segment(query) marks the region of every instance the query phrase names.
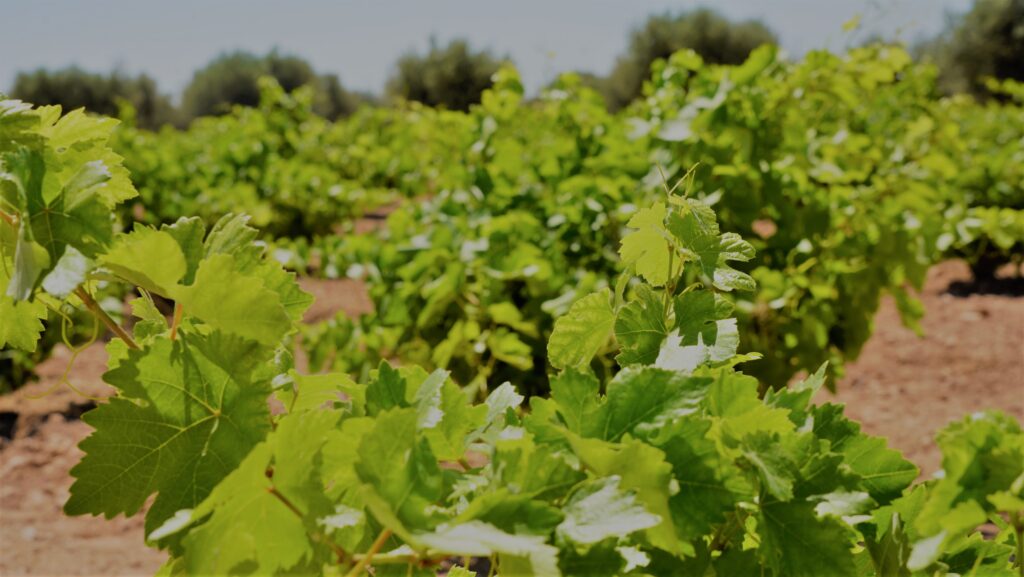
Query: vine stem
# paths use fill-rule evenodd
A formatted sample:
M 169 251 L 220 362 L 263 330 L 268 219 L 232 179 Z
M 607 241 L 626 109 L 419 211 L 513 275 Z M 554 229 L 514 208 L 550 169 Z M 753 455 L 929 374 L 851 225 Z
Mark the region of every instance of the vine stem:
M 371 563 L 373 557 L 383 546 L 392 533 L 391 529 L 385 528 L 381 532 L 370 548 L 365 556 L 363 556 L 345 577 L 356 577 L 361 574 L 366 567 Z
M 104 325 L 120 338 L 132 349 L 138 349 L 140 348 L 131 336 L 107 314 L 91 296 L 88 292 L 81 287 L 75 289 L 74 294 L 80 298 L 87 309 L 104 323 Z
M 347 556 L 346 552 L 321 533 L 306 533 L 315 541 L 325 543 L 332 549 L 336 556 L 339 563 L 343 562 Z M 285 495 L 278 491 L 276 487 L 272 486 L 266 490 L 276 498 L 287 508 L 301 520 L 305 518 L 303 514 Z
M 6 222 L 13 227 L 18 227 L 14 216 L 10 215 L 3 211 L 0 211 L 0 219 Z
M 170 338 L 172 341 L 176 339 L 177 333 L 178 328 L 181 322 L 183 314 L 183 305 L 178 301 L 175 305 L 170 335 Z

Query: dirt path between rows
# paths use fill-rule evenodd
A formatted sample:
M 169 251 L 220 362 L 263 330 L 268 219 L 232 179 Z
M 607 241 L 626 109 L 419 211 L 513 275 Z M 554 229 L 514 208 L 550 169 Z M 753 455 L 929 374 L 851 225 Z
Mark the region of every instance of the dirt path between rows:
M 927 335 L 920 339 L 901 325 L 893 303 L 887 299 L 877 317 L 877 330 L 858 361 L 849 365 L 836 397 L 824 392 L 817 400 L 845 402 L 850 416 L 861 421 L 866 432 L 883 435 L 921 467 L 925 477 L 940 467 L 940 456 L 932 441 L 936 431 L 952 420 L 975 411 L 999 408 L 1024 421 L 1024 301 L 1021 279 L 1008 279 L 989 287 L 988 294 L 953 295 L 949 292 L 972 292 L 964 284 L 970 273 L 961 262 L 946 262 L 932 269 L 923 297 L 926 313 L 923 325 Z M 60 511 L 71 483 L 68 471 L 82 455 L 75 445 L 90 431 L 77 417 L 90 403 L 65 388 L 41 400 L 28 399 L 54 384 L 69 359 L 66 351 L 60 351 L 41 368 L 41 380 L 0 399 L 0 434 L 13 423 L 14 441 L 0 439 L 0 575 L 93 576 L 153 575 L 165 556 L 144 547 L 141 516 L 109 520 L 91 517 L 65 518 Z M 365 294 L 353 282 L 306 281 L 303 286 L 318 298 L 307 319 L 324 319 L 338 310 L 356 312 L 370 306 Z M 89 348 L 77 361 L 70 380 L 90 394 L 103 394 L 107 389 L 100 380 L 106 358 L 102 347 Z

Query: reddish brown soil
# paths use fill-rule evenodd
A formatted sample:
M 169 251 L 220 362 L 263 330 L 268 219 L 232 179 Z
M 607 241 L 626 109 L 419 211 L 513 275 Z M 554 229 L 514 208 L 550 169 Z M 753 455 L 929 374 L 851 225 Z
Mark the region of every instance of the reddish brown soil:
M 1015 295 L 977 294 L 961 297 L 948 294 L 947 288 L 970 277 L 965 265 L 950 261 L 933 269 L 922 297 L 926 311 L 923 339 L 902 327 L 892 302 L 887 299 L 877 317 L 876 332 L 858 361 L 849 365 L 846 376 L 838 385 L 838 401 L 847 403 L 848 414 L 862 422 L 866 431 L 889 437 L 891 445 L 905 452 L 928 475 L 938 469 L 940 456 L 932 441 L 935 432 L 951 420 L 981 409 L 999 408 L 1024 421 L 1024 301 L 1017 282 Z M 18 413 L 14 441 L 0 440 L 0 575 L 150 575 L 160 566 L 164 556 L 144 547 L 141 518 L 108 520 L 90 517 L 66 518 L 60 511 L 71 482 L 68 471 L 81 456 L 75 444 L 88 434 L 88 427 L 75 418 L 89 403 L 63 386 L 45 399 L 29 400 L 55 383 L 67 362 L 68 354 L 60 351 L 41 368 L 41 380 L 0 399 L 0 412 Z M 369 309 L 369 302 L 358 283 L 350 281 L 304 282 L 304 287 L 318 298 L 306 320 L 327 318 L 340 309 L 350 313 Z M 77 358 L 70 381 L 94 396 L 109 390 L 100 380 L 106 358 L 102 347 L 94 346 Z M 818 401 L 837 400 L 823 392 Z M 993 287 L 999 289 L 1012 284 L 1008 281 Z
M 922 476 L 930 476 L 940 468 L 941 455 L 933 442 L 936 432 L 950 422 L 977 411 L 999 409 L 1024 422 L 1024 290 L 1024 279 L 1009 277 L 1011 270 L 1004 270 L 1001 280 L 981 289 L 996 292 L 1005 291 L 1013 294 L 969 294 L 961 297 L 949 293 L 973 290 L 965 281 L 972 276 L 964 263 L 950 260 L 931 269 L 922 299 L 926 313 L 921 325 L 925 334 L 921 339 L 902 325 L 893 300 L 886 299 L 876 318 L 875 332 L 856 362 L 848 364 L 846 375 L 838 384 L 836 397 L 824 391 L 817 401 L 839 401 L 847 404 L 847 416 L 862 422 L 865 432 L 888 437 L 891 444 L 922 468 Z

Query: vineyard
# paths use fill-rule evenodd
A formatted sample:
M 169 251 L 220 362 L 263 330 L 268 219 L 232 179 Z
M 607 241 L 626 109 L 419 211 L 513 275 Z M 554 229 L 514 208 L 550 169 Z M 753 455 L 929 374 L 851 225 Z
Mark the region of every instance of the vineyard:
M 516 69 L 503 67 L 480 103 L 464 113 L 411 104 L 361 110 L 335 123 L 313 114 L 314 94 L 263 81 L 260 105 L 157 132 L 136 128 L 128 107 L 115 119 L 3 98 L 0 109 L 0 389 L 19 390 L 50 355 L 71 351 L 58 386 L 75 389 L 75 359 L 103 342 L 107 394 L 81 417 L 89 429 L 63 510 L 68 516 L 144 516 L 144 544 L 166 555 L 158 575 L 741 576 L 1024 576 L 1024 431 L 1012 406 L 962 415 L 937 434 L 942 473 L 932 477 L 825 397 L 867 345 L 884 298 L 893 299 L 902 323 L 923 335 L 921 294 L 931 267 L 954 258 L 967 262 L 974 286 L 986 286 L 1024 257 L 1024 85 L 1008 81 L 990 85 L 999 98 L 939 97 L 933 68 L 916 64 L 899 48 L 878 45 L 787 60 L 763 46 L 739 66 L 709 65 L 689 50 L 655 63 L 642 98 L 615 114 L 576 75 L 565 75 L 536 98 L 527 98 Z M 317 307 L 312 287 L 365 291 L 365 306 L 340 312 Z

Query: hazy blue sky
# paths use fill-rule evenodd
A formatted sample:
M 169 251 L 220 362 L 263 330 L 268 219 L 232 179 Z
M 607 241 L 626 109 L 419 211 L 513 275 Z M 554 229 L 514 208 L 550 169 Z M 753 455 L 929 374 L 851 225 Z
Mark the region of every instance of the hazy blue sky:
M 221 52 L 236 49 L 264 52 L 274 47 L 308 58 L 318 71 L 337 73 L 346 87 L 379 92 L 398 57 L 406 51 L 426 49 L 432 34 L 440 41 L 465 36 L 477 47 L 486 47 L 501 55 L 510 55 L 518 65 L 530 90 L 536 89 L 562 71 L 573 69 L 605 73 L 626 45 L 628 31 L 654 12 L 712 6 L 731 18 L 760 18 L 777 33 L 785 50 L 795 55 L 816 48 L 843 49 L 852 39 L 842 31 L 842 23 L 859 13 L 862 17 L 861 37 L 874 33 L 913 41 L 942 30 L 947 14 L 965 12 L 972 0 L 719 0 L 715 2 L 648 0 L 295 0 L 289 2 L 262 0 L 178 0 L 159 3 L 141 0 L 4 0 L 0 29 L 0 89 L 11 87 L 16 71 L 76 64 L 88 70 L 105 71 L 117 66 L 128 72 L 147 72 L 157 80 L 162 90 L 177 95 L 196 69 Z

